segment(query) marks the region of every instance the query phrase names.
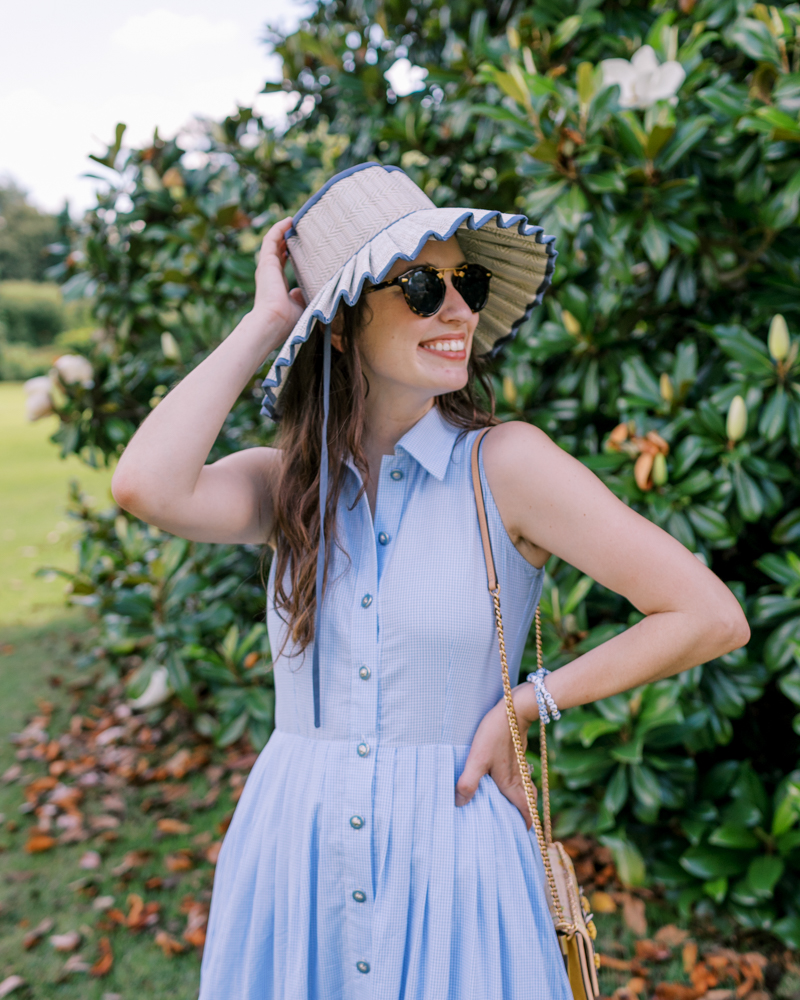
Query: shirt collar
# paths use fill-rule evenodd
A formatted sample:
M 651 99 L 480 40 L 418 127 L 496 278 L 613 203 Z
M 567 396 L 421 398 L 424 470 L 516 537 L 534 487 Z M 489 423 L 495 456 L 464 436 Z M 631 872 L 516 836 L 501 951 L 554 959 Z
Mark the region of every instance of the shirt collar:
M 440 481 L 444 479 L 456 440 L 461 431 L 442 416 L 435 404 L 397 443 L 394 452 L 403 451 L 412 457 L 428 472 Z M 360 482 L 360 475 L 353 461 L 352 456 L 348 455 L 345 462 Z
M 444 479 L 456 440 L 461 431 L 443 417 L 438 408 L 434 405 L 398 442 L 395 451 L 403 450 L 412 457 L 432 475 L 440 481 Z

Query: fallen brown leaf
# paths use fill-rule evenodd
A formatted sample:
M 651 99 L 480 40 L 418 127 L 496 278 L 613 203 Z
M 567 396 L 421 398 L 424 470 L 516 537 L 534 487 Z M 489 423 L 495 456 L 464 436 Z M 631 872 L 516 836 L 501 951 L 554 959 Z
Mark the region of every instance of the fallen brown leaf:
M 698 953 L 698 947 L 696 943 L 692 941 L 687 941 L 682 948 L 682 961 L 684 972 L 690 974 L 697 963 Z
M 679 946 L 686 940 L 689 935 L 689 931 L 679 928 L 673 924 L 668 924 L 661 927 L 654 936 L 654 940 L 671 948 Z
M 102 831 L 113 830 L 119 827 L 120 823 L 119 818 L 110 814 L 103 814 L 89 817 L 89 825 L 92 830 L 97 831 Z
M 164 859 L 164 864 L 168 871 L 173 872 L 181 872 L 191 870 L 194 866 L 191 851 L 183 850 L 175 853 L 166 855 Z
M 668 960 L 671 956 L 671 952 L 669 948 L 664 945 L 649 939 L 640 939 L 635 942 L 635 953 L 638 960 L 644 962 L 662 962 Z
M 656 1000 L 698 1000 L 703 994 L 694 988 L 680 984 L 674 983 L 662 983 L 657 984 L 655 991 L 655 996 Z
M 601 967 L 612 969 L 618 971 L 631 971 L 631 960 L 626 960 L 613 957 L 606 954 L 600 954 L 600 961 Z
M 73 973 L 83 973 L 89 971 L 90 967 L 81 954 L 74 954 L 66 962 L 62 971 L 62 975 L 67 976 Z
M 126 919 L 126 925 L 133 930 L 140 930 L 146 927 L 153 926 L 158 920 L 158 916 L 160 909 L 160 904 L 156 902 L 145 903 L 141 896 L 137 894 L 132 894 L 128 896 L 129 913 Z
M 81 858 L 79 865 L 80 868 L 86 870 L 96 870 L 101 866 L 102 860 L 100 854 L 96 851 L 91 850 L 85 852 Z
M 645 914 L 645 905 L 644 900 L 631 895 L 630 893 L 623 893 L 623 919 L 627 927 L 638 937 L 644 937 L 647 932 L 647 922 Z
M 613 899 L 608 893 L 601 891 L 596 891 L 590 895 L 590 902 L 591 910 L 596 914 L 610 914 L 616 912 L 617 908 L 616 904 Z
M 54 928 L 54 920 L 48 917 L 43 919 L 38 925 L 23 938 L 23 946 L 25 950 L 29 950 L 39 944 L 46 934 L 47 934 Z
M 54 837 L 44 834 L 34 833 L 28 840 L 25 846 L 25 851 L 31 854 L 42 853 L 52 849 L 56 845 L 57 841 Z
M 21 764 L 17 763 L 10 766 L 3 774 L 0 780 L 3 784 L 9 784 L 18 780 L 22 775 L 22 768 Z
M 181 954 L 186 950 L 186 946 L 173 936 L 162 930 L 157 933 L 155 939 L 156 944 L 162 951 L 167 958 L 171 958 L 176 954 Z
M 222 840 L 212 843 L 205 852 L 205 857 L 208 862 L 213 865 L 216 865 L 222 845 Z
M 102 937 L 99 942 L 99 949 L 100 955 L 93 965 L 89 969 L 90 975 L 98 978 L 106 976 L 110 971 L 113 965 L 113 954 L 110 942 L 108 937 Z
M 60 952 L 71 952 L 76 950 L 81 941 L 81 936 L 79 932 L 75 931 L 70 931 L 63 934 L 52 935 L 49 939 L 49 942 L 54 949 Z
M 170 818 L 159 819 L 156 825 L 159 831 L 166 834 L 186 834 L 192 831 L 189 824 L 179 820 Z
M 0 982 L 0 998 L 4 998 L 17 989 L 25 985 L 25 981 L 20 975 L 12 975 Z
M 632 994 L 639 995 L 645 991 L 647 987 L 647 983 L 645 979 L 641 977 L 632 977 L 625 986 Z
M 699 995 L 703 995 L 711 988 L 718 985 L 719 978 L 705 962 L 699 962 L 692 970 L 690 976 L 692 983 Z

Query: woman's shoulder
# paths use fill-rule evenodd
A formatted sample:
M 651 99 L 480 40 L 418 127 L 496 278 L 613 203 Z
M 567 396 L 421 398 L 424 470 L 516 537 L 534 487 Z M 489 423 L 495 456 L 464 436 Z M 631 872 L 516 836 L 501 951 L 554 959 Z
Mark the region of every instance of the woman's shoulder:
M 527 458 L 534 459 L 539 455 L 552 449 L 560 449 L 544 431 L 534 425 L 521 421 L 509 421 L 494 425 L 486 436 L 482 446 L 484 464 L 498 471 L 503 470 L 513 471 L 519 468 L 519 462 Z

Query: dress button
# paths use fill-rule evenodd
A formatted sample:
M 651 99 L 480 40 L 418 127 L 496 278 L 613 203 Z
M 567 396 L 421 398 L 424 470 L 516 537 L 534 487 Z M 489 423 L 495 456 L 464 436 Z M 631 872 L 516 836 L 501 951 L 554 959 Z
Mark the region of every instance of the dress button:
M 361 605 L 364 608 L 368 608 L 371 604 L 373 599 L 371 594 L 367 594 L 362 598 Z
M 361 903 L 366 900 L 366 895 L 363 891 L 359 890 L 355 890 L 352 894 L 353 899 L 357 902 Z
M 370 749 L 368 744 L 364 742 L 357 745 L 357 753 L 362 757 L 366 757 L 369 753 Z
M 370 669 L 366 666 L 361 666 L 359 670 L 359 674 L 360 678 L 366 680 L 370 678 L 371 674 Z
M 378 539 L 379 543 L 383 546 L 387 545 L 390 540 L 390 536 L 384 532 L 379 532 Z
M 362 973 L 368 973 L 370 970 L 370 964 L 364 961 L 360 961 L 356 963 L 357 970 Z
M 355 815 L 350 818 L 350 825 L 355 829 L 359 829 L 363 827 L 364 823 L 363 818 L 357 815 Z
M 390 472 L 390 476 L 393 480 L 398 481 L 402 480 L 404 473 L 399 469 L 395 469 Z

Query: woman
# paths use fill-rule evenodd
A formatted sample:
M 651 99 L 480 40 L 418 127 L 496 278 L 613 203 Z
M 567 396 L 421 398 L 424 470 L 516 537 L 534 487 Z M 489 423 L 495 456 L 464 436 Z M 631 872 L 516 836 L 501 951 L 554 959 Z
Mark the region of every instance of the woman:
M 543 874 L 507 727 L 494 625 L 468 461 L 476 433 L 493 422 L 474 392 L 482 358 L 515 332 L 548 286 L 555 257 L 552 240 L 522 217 L 468 209 L 440 209 L 399 169 L 365 163 L 333 178 L 293 217 L 271 227 L 261 247 L 253 309 L 219 347 L 169 394 L 144 422 L 119 462 L 112 486 L 116 501 L 139 517 L 186 539 L 271 544 L 275 549 L 268 586 L 268 620 L 277 698 L 275 731 L 251 773 L 219 858 L 202 972 L 202 1000 L 352 1000 L 568 1000 L 569 988 L 544 894 Z M 639 623 L 551 674 L 546 687 L 560 710 L 604 698 L 717 657 L 748 642 L 748 624 L 730 590 L 677 541 L 619 501 L 595 476 L 531 424 L 512 422 L 493 427 L 483 443 L 481 476 L 503 600 L 508 658 L 515 679 L 551 552 L 628 599 L 646 616 Z M 232 405 L 270 353 L 281 348 L 265 384 L 265 412 L 282 420 L 277 448 L 249 448 L 207 466 L 206 458 Z M 522 682 L 512 692 L 522 732 L 538 717 L 536 685 Z M 283 269 L 289 253 L 301 288 L 289 291 Z

